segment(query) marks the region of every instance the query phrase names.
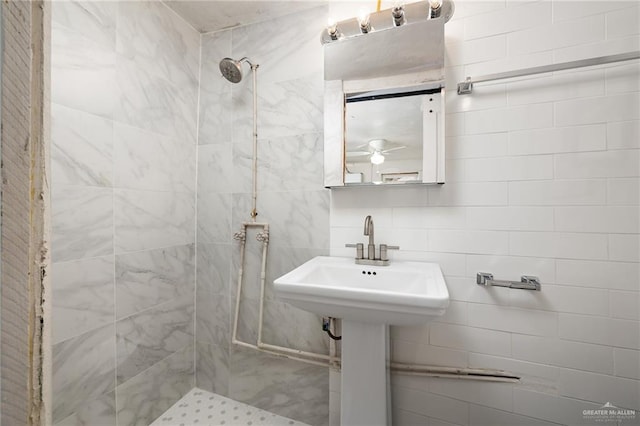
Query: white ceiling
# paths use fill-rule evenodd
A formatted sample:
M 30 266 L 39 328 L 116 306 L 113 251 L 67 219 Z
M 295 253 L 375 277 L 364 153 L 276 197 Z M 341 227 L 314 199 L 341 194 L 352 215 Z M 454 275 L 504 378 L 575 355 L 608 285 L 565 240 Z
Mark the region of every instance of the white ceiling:
M 161 0 L 200 32 L 206 33 L 265 21 L 321 5 L 329 5 L 330 14 L 336 20 L 346 19 L 355 16 L 360 8 L 365 8 L 373 12 L 376 8 L 377 0 Z M 395 0 L 381 0 L 381 9 L 386 9 L 393 6 Z M 408 0 L 407 3 L 412 2 L 417 0 Z
M 328 2 L 328 0 L 298 0 L 294 1 L 272 0 L 254 0 L 250 1 L 238 0 L 234 1 L 214 0 L 163 0 L 167 5 L 199 31 L 204 32 L 211 32 L 248 24 L 264 21 L 317 6 Z

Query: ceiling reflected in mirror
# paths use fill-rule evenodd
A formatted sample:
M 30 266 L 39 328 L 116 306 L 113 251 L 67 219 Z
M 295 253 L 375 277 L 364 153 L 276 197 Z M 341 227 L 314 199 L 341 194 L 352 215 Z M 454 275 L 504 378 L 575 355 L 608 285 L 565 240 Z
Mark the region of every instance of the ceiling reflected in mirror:
M 394 183 L 417 182 L 421 179 L 424 137 L 423 133 L 425 105 L 434 96 L 419 94 L 418 95 L 351 101 L 347 98 L 345 105 L 345 173 L 347 184 L 376 183 Z

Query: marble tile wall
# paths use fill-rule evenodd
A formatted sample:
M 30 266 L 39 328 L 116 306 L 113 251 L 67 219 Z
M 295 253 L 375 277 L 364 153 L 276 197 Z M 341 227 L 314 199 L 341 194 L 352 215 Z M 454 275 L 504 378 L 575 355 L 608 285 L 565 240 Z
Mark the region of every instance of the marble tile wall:
M 329 382 L 328 369 L 274 358 L 229 345 L 236 295 L 240 248 L 232 237 L 250 217 L 252 174 L 252 83 L 250 69 L 245 66 L 245 76 L 239 84 L 228 83 L 220 74 L 217 63 L 224 57 L 240 58 L 245 56 L 258 65 L 258 221 L 269 222 L 270 238 L 268 255 L 263 340 L 268 343 L 327 353 L 328 343 L 319 318 L 274 300 L 271 284 L 274 279 L 313 257 L 329 253 L 329 192 L 323 189 L 322 175 L 323 123 L 323 94 L 322 55 L 318 31 L 326 22 L 327 7 L 319 7 L 270 21 L 203 35 L 202 40 L 201 92 L 198 155 L 198 249 L 196 323 L 196 380 L 197 386 L 309 424 L 319 425 L 328 424 Z M 252 228 L 248 234 L 238 336 L 245 341 L 255 343 L 258 329 L 259 285 L 262 245 L 254 239 L 256 230 Z
M 67 1 L 54 3 L 52 29 L 52 176 L 53 239 L 54 425 L 146 425 L 194 386 L 195 217 L 197 112 L 200 35 L 160 2 Z

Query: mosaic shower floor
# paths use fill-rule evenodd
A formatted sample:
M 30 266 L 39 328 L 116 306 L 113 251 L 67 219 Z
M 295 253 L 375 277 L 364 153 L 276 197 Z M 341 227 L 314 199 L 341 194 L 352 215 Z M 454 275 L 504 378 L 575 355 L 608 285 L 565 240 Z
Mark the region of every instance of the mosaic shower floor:
M 216 394 L 196 388 L 194 388 L 153 422 L 150 426 L 218 426 L 223 425 L 236 426 L 309 426 L 304 423 L 298 422 Z

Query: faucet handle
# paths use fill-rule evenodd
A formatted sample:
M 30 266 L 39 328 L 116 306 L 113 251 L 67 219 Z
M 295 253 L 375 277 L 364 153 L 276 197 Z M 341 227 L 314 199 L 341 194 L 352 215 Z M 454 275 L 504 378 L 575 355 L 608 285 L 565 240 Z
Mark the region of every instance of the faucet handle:
M 398 246 L 390 246 L 386 244 L 380 244 L 380 260 L 385 261 L 389 260 L 388 259 L 388 250 L 398 250 L 401 248 Z
M 364 247 L 363 243 L 359 243 L 355 244 L 345 244 L 345 247 L 352 248 L 356 248 L 356 259 L 363 259 L 364 255 Z

